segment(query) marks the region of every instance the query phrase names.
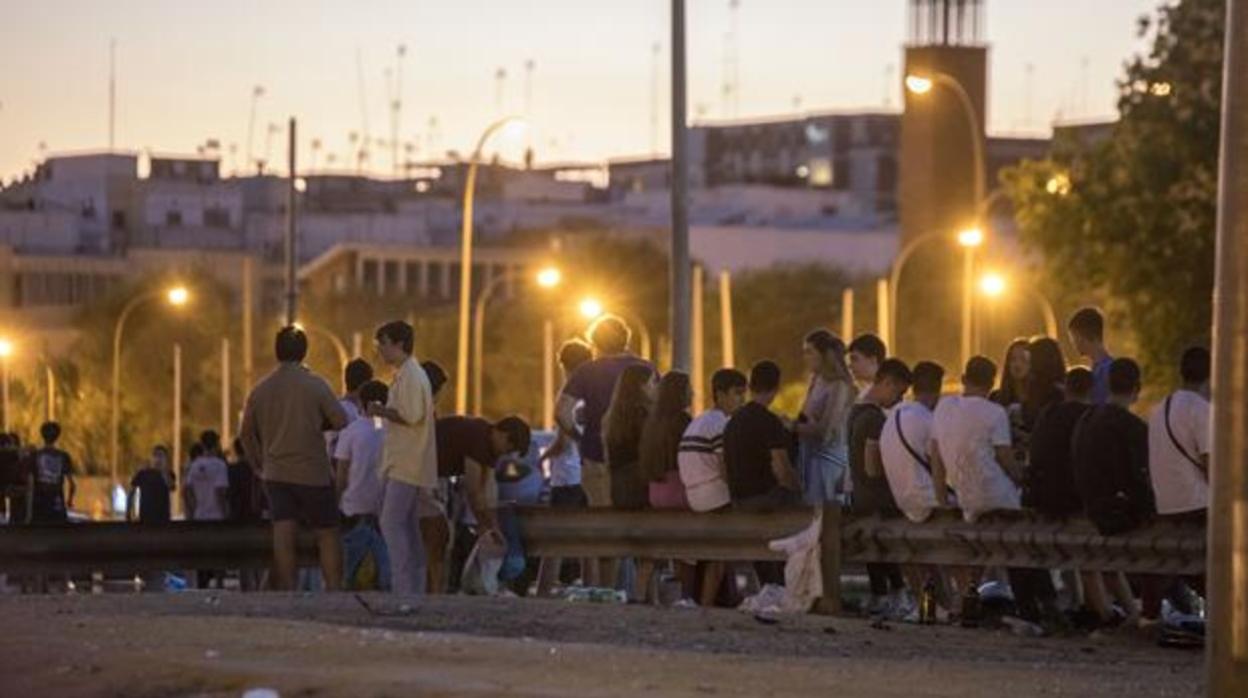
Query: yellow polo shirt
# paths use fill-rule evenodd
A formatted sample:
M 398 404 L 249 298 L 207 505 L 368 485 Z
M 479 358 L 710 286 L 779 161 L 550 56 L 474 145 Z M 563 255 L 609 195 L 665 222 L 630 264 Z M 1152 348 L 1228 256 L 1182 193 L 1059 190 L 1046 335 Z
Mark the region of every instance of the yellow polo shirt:
M 384 477 L 418 487 L 434 488 L 437 481 L 437 464 L 434 408 L 431 387 L 426 374 L 415 357 L 409 357 L 400 366 L 390 387 L 387 407 L 396 411 L 406 424 L 386 420 L 381 472 Z

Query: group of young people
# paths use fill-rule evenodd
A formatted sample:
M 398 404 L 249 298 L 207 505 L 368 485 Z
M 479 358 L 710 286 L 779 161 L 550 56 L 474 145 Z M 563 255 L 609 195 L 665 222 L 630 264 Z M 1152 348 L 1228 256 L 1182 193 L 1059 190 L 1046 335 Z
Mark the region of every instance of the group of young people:
M 555 505 L 712 511 L 728 508 L 767 511 L 800 504 L 848 506 L 855 515 L 902 516 L 921 523 L 938 510 L 957 508 L 968 522 L 1027 507 L 1053 517 L 1086 516 L 1106 536 L 1130 531 L 1157 517 L 1203 522 L 1208 498 L 1210 354 L 1202 347 L 1188 348 L 1177 362 L 1182 384 L 1143 420 L 1132 412 L 1143 384 L 1139 364 L 1128 358 L 1113 358 L 1106 347 L 1104 317 L 1087 307 L 1070 318 L 1068 339 L 1090 366 L 1068 367 L 1058 340 L 1047 337 L 1012 342 L 1001 367 L 985 356 L 971 357 L 960 374 L 960 390 L 945 396 L 945 368 L 929 360 L 910 365 L 890 356 L 879 337 L 862 334 L 847 345 L 827 329 L 806 335 L 802 349 L 810 377 L 802 408 L 793 420 L 771 409 L 783 379 L 774 361 L 760 361 L 746 374 L 723 368 L 711 376 L 711 408 L 692 416 L 690 378 L 679 370 L 660 375 L 654 366 L 628 352 L 629 330 L 619 318 L 604 317 L 589 330 L 590 346 L 572 340 L 559 355 L 567 376 L 557 407 L 559 434 L 551 450 Z M 988 577 L 998 577 L 1012 589 L 1017 614 L 1036 623 L 1066 624 L 1072 616 L 1089 617 L 1092 625 L 1157 621 L 1165 597 L 1177 608 L 1188 609 L 1201 580 L 1093 573 L 1065 576 L 1068 607 L 1060 607 L 1055 577 L 1049 570 L 943 570 L 886 564 L 869 564 L 870 613 L 902 618 L 917 616 L 916 594 L 935 582 L 946 610 L 954 614 Z M 707 604 L 722 596 L 723 567 L 674 564 L 687 597 Z M 610 586 L 617 577 L 607 561 L 589 561 L 587 579 Z M 761 582 L 784 583 L 777 565 L 754 565 Z M 637 581 L 642 590 L 648 578 L 644 561 Z

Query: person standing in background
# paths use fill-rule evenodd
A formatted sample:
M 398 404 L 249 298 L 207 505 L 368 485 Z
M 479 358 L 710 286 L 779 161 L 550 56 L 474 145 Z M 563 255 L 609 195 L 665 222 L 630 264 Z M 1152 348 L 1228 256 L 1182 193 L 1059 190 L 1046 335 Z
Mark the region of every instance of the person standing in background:
M 138 522 L 145 524 L 161 524 L 171 522 L 171 495 L 176 486 L 167 447 L 158 445 L 153 448 L 150 460 L 132 478 L 127 498 L 126 521 L 136 521 L 136 508 Z
M 550 504 L 552 508 L 569 509 L 582 509 L 588 507 L 588 499 L 581 483 L 582 473 L 576 433 L 568 431 L 557 423 L 555 427 L 555 439 L 540 456 L 540 461 L 549 464 L 550 482 Z M 570 340 L 561 346 L 558 358 L 564 381 L 582 365 L 592 360 L 593 354 L 589 345 L 579 340 Z M 548 596 L 561 575 L 563 558 L 543 558 L 538 575 L 538 596 Z M 587 560 L 581 560 L 579 573 L 583 580 L 588 573 Z
M 68 521 L 68 511 L 72 509 L 76 488 L 73 463 L 68 453 L 55 446 L 62 432 L 58 422 L 46 422 L 39 428 L 44 445 L 31 455 L 32 467 L 27 479 L 27 509 L 31 523 L 60 523 Z
M 846 348 L 842 341 L 825 328 L 809 332 L 803 343 L 804 361 L 811 377 L 799 419 L 793 427 L 799 443 L 799 458 L 798 471 L 802 478 L 804 499 L 810 506 L 822 506 L 825 502 L 840 502 L 849 462 L 847 439 L 849 414 L 854 404 L 856 391 L 846 360 Z
M 296 536 L 301 523 L 312 528 L 316 536 L 325 588 L 331 591 L 340 590 L 342 581 L 342 551 L 338 527 L 339 515 L 331 474 L 332 469 L 323 434 L 327 430 L 338 430 L 346 426 L 346 414 L 327 382 L 302 365 L 308 350 L 307 335 L 298 326 L 287 326 L 277 332 L 274 343 L 277 368 L 257 384 L 246 401 L 240 435 L 253 467 L 262 473 L 273 526 L 274 552 L 273 587 L 277 590 L 290 590 L 294 586 L 297 563 Z
M 1076 312 L 1069 320 L 1068 327 L 1069 338 L 1079 355 L 1090 360 L 1094 381 L 1091 397 L 1093 404 L 1097 405 L 1106 403 L 1110 398 L 1109 371 L 1113 358 L 1107 349 L 1104 338 L 1104 317 L 1100 311 L 1091 307 L 1085 307 Z
M 398 595 L 424 594 L 427 587 L 427 561 L 420 520 L 420 489 L 431 490 L 437 486 L 437 449 L 433 393 L 427 375 L 414 356 L 414 331 L 407 322 L 393 321 L 380 327 L 375 334 L 378 352 L 386 363 L 396 369 L 386 404 L 370 403 L 367 407 L 367 415 L 385 420 L 382 472 L 386 482 L 381 516 L 381 527 L 391 561 L 392 589 Z

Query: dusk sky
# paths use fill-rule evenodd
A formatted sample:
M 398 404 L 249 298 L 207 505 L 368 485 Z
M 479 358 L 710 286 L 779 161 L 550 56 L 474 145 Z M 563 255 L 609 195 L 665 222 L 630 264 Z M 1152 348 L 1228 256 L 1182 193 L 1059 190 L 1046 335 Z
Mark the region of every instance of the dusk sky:
M 417 144 L 416 157 L 469 149 L 482 128 L 498 115 L 495 72 L 505 68 L 502 112 L 524 111 L 525 61 L 534 60 L 531 134 L 539 161 L 605 158 L 646 154 L 651 145 L 651 46 L 661 43 L 660 151 L 667 151 L 668 1 L 664 0 L 512 0 L 300 2 L 119 0 L 4 0 L 0 35 L 0 180 L 29 168 L 43 141 L 49 153 L 104 148 L 107 144 L 108 47 L 111 36 L 117 40 L 117 148 L 188 154 L 210 137 L 245 153 L 252 86 L 263 85 L 253 145 L 258 157 L 266 150 L 266 126 L 297 115 L 304 147 L 315 137 L 340 160 L 348 150 L 348 132 L 368 130 L 374 139 L 390 137 L 384 70 L 394 67 L 397 45 L 405 44 L 400 140 Z M 900 76 L 886 81 L 888 65 L 899 66 L 906 31 L 905 0 L 740 0 L 738 41 L 741 117 L 790 113 L 799 99 L 801 111 L 898 108 Z M 1113 116 L 1116 80 L 1127 57 L 1146 48 L 1136 37 L 1135 19 L 1157 7 L 1158 0 L 988 0 L 986 37 L 991 47 L 990 132 L 1044 132 L 1057 114 L 1066 120 Z M 728 0 L 689 0 L 690 119 L 733 117 L 721 96 L 731 19 Z M 389 152 L 374 148 L 373 169 L 389 171 Z M 272 138 L 272 158 L 284 158 L 281 135 Z M 505 156 L 517 156 L 520 142 L 501 148 Z M 435 140 L 429 138 L 431 116 L 440 124 Z M 1028 100 L 1027 64 L 1035 67 Z M 361 73 L 367 109 L 361 110 Z

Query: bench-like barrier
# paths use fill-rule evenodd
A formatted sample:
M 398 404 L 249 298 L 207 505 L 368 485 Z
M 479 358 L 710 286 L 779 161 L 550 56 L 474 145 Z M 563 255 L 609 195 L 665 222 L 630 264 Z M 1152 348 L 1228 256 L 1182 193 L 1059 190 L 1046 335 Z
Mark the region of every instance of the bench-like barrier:
M 842 563 L 882 562 L 1124 571 L 1129 573 L 1200 574 L 1204 572 L 1206 540 L 1203 525 L 1160 521 L 1125 535 L 1102 537 L 1086 519 L 1049 520 L 1028 512 L 997 513 L 972 524 L 964 522 L 956 511 L 938 511 L 930 520 L 917 524 L 904 519 L 852 518 L 833 507 L 825 510 L 820 539 L 826 610 L 838 610 Z M 0 527 L 0 572 L 11 574 L 90 574 L 122 575 L 173 569 L 256 569 L 268 567 L 271 559 L 271 535 L 268 525 L 206 522 L 179 522 L 155 526 L 108 523 Z M 767 542 L 797 533 L 813 523 L 814 510 L 798 509 L 769 513 L 729 511 L 706 514 L 672 511 L 566 510 L 534 507 L 516 509 L 525 548 L 530 556 L 669 558 L 730 561 L 783 559 Z M 316 552 L 311 535 L 300 535 L 300 558 L 314 564 Z

